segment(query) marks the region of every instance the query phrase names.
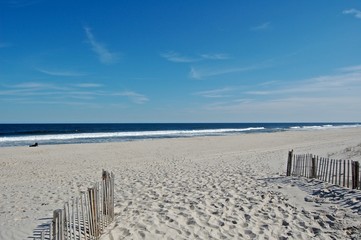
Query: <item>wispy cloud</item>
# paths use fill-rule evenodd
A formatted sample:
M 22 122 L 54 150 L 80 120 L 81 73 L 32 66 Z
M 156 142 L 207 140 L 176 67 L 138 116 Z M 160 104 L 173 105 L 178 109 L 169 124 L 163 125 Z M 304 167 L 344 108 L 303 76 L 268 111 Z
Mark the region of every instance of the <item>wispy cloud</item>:
M 37 69 L 37 71 L 38 71 L 45 74 L 53 76 L 70 77 L 86 76 L 87 75 L 86 73 L 71 71 L 53 71 L 42 69 Z
M 102 84 L 92 83 L 81 83 L 79 84 L 73 84 L 73 86 L 81 88 L 96 88 L 103 87 L 103 85 Z
M 354 66 L 350 66 L 337 69 L 342 72 L 350 72 L 361 71 L 361 65 L 358 65 Z
M 228 54 L 222 53 L 210 53 L 197 55 L 192 57 L 183 55 L 177 52 L 173 51 L 171 51 L 161 54 L 161 58 L 162 57 L 169 61 L 179 63 L 189 63 L 202 61 L 207 60 L 226 60 L 230 58 Z
M 361 11 L 353 8 L 352 9 L 348 9 L 343 11 L 342 13 L 344 14 L 348 14 L 352 15 L 356 18 L 361 19 Z
M 117 93 L 115 94 L 121 96 L 125 96 L 127 97 L 133 102 L 137 104 L 143 104 L 149 101 L 149 99 L 144 95 L 131 91 L 124 91 L 126 92 Z
M 25 98 L 29 101 L 40 101 L 55 102 L 61 99 L 72 99 L 91 100 L 95 103 L 99 100 L 113 102 L 115 97 L 127 97 L 132 102 L 138 104 L 143 104 L 149 101 L 149 100 L 146 96 L 133 91 L 126 91 L 120 92 L 107 90 L 104 85 L 93 83 L 65 84 L 52 84 L 37 82 L 25 82 L 11 85 L 0 85 L 0 100 L 4 99 L 4 97 L 20 98 Z
M 293 121 L 297 122 L 304 121 L 350 121 L 359 117 L 358 113 L 349 114 L 360 109 L 355 103 L 360 101 L 360 97 L 347 97 L 341 98 L 316 96 L 310 97 L 298 96 L 300 97 L 282 97 L 275 99 L 265 101 L 252 99 L 240 99 L 239 102 L 218 102 L 209 104 L 205 106 L 205 109 L 212 112 L 216 112 L 226 114 L 229 116 L 234 116 L 241 117 L 245 121 Z
M 242 113 L 242 116 L 248 116 L 267 117 L 267 121 L 278 121 L 282 120 L 293 121 L 321 121 L 326 119 L 328 121 L 351 121 L 361 117 L 361 108 L 358 103 L 361 102 L 361 69 L 355 65 L 341 69 L 346 70 L 340 72 L 338 68 L 334 74 L 325 75 L 306 79 L 298 81 L 289 81 L 269 86 L 265 90 L 256 88 L 254 91 L 238 91 L 233 97 L 220 99 L 223 101 L 210 102 L 203 107 L 208 111 L 235 115 Z M 245 120 L 254 121 L 258 119 L 245 119 Z M 295 119 L 291 118 L 295 115 Z
M 94 36 L 90 28 L 88 27 L 84 27 L 84 28 L 86 35 L 88 41 L 91 46 L 93 51 L 98 55 L 100 61 L 103 63 L 107 64 L 114 63 L 116 62 L 118 58 L 117 54 L 112 52 L 107 49 L 105 45 L 97 41 Z
M 178 53 L 173 51 L 171 51 L 161 54 L 161 56 L 169 61 L 174 62 L 181 63 L 185 63 L 196 62 L 201 60 L 200 58 L 196 58 L 185 56 L 182 55 Z
M 240 72 L 244 72 L 259 69 L 266 67 L 266 65 L 264 64 L 260 64 L 258 65 L 254 65 L 243 67 L 238 67 L 222 68 L 214 69 L 216 68 L 211 68 L 207 69 L 203 68 L 203 69 L 192 67 L 191 68 L 189 75 L 191 78 L 200 80 L 201 79 L 205 79 L 203 78 L 209 77 L 227 74 Z
M 261 24 L 253 27 L 251 27 L 252 32 L 253 31 L 260 31 L 270 29 L 271 25 L 271 23 L 269 22 L 265 22 Z
M 21 83 L 12 85 L 5 85 L 5 87 L 15 89 L 19 89 L 31 92 L 41 91 L 42 90 L 62 90 L 66 91 L 70 89 L 68 88 L 70 87 L 58 86 L 54 84 L 47 83 L 31 82 L 25 82 Z
M 228 54 L 221 53 L 217 53 L 215 54 L 203 54 L 199 55 L 204 59 L 217 60 L 226 60 L 230 58 Z
M 194 95 L 203 96 L 201 97 L 210 98 L 221 98 L 230 97 L 229 93 L 234 90 L 234 88 L 226 87 L 224 88 L 216 89 L 204 91 L 195 92 Z
M 278 96 L 282 95 L 295 94 L 312 95 L 316 93 L 319 95 L 323 94 L 326 95 L 334 94 L 336 96 L 340 96 L 341 94 L 348 95 L 353 93 L 357 90 L 361 90 L 361 68 L 349 67 L 348 70 L 342 73 L 338 73 L 333 75 L 326 75 L 303 80 L 282 85 L 278 85 L 278 87 L 273 89 L 267 90 L 262 90 L 250 91 L 246 92 L 247 94 L 258 95 L 271 95 Z

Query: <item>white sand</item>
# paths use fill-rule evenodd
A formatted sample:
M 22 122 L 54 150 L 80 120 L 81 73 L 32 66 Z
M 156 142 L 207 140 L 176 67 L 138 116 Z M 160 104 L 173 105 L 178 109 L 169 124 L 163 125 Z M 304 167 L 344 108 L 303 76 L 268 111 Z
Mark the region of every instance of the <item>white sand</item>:
M 348 129 L 249 134 L 234 136 L 152 140 L 118 143 L 40 146 L 36 148 L 20 147 L 0 148 L 0 240 L 19 239 L 29 239 L 33 234 L 34 229 L 52 215 L 52 210 L 61 207 L 64 202 L 79 194 L 79 190 L 100 179 L 102 169 L 112 170 L 116 175 L 116 223 L 111 225 L 102 239 L 284 239 L 347 239 L 353 236 L 360 237 L 361 210 L 361 193 L 306 179 L 284 177 L 288 150 L 294 149 L 295 153 L 311 153 L 319 155 L 360 160 L 361 128 Z

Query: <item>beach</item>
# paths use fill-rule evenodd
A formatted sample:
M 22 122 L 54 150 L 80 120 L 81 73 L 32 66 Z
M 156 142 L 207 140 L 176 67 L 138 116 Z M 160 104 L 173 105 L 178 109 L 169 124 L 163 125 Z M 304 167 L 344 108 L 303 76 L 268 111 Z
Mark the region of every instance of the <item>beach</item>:
M 23 147 L 0 147 L 0 240 L 19 239 L 32 239 L 33 231 L 41 224 L 48 221 L 53 211 L 94 183 L 100 180 L 102 168 L 115 173 L 115 221 L 107 229 L 101 240 L 126 239 L 349 239 L 361 237 L 361 194 L 359 190 L 353 191 L 315 180 L 285 176 L 288 150 L 293 149 L 295 153 L 309 153 L 339 159 L 349 159 L 361 161 L 361 127 L 355 128 L 337 129 L 244 134 L 223 136 L 159 139 L 113 143 L 44 145 L 35 148 Z

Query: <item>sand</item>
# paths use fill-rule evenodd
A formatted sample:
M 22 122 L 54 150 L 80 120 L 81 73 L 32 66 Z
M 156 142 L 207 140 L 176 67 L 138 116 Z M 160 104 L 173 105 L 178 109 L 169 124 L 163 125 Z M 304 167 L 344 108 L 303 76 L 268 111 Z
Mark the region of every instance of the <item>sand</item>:
M 101 240 L 126 239 L 348 239 L 361 237 L 361 192 L 338 187 L 315 180 L 302 178 L 284 177 L 288 150 L 293 149 L 295 153 L 312 153 L 320 156 L 361 160 L 361 128 L 249 134 L 233 136 L 203 137 L 151 140 L 116 143 L 40 146 L 36 148 L 20 147 L 6 147 L 0 149 L 0 240 L 19 239 L 33 239 L 35 229 L 43 223 L 49 221 L 53 210 L 59 208 L 72 197 L 79 195 L 79 191 L 100 179 L 102 169 L 114 171 L 116 178 L 115 209 L 117 218 L 102 237 Z

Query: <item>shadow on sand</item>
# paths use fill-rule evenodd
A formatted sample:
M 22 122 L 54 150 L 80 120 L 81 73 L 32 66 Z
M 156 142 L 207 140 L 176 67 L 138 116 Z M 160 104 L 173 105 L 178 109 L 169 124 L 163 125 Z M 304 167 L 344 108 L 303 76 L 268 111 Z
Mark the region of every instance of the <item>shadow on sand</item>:
M 297 187 L 309 195 L 305 199 L 305 201 L 326 204 L 336 204 L 345 208 L 351 209 L 353 213 L 361 215 L 361 190 L 350 189 L 348 188 L 342 187 L 321 181 L 317 179 L 310 179 L 302 177 L 296 177 L 278 176 L 280 177 L 275 177 L 259 179 L 269 183 L 271 183 L 288 186 Z
M 26 239 L 39 240 L 40 240 L 43 233 L 44 235 L 44 239 L 46 240 L 50 240 L 50 235 L 49 237 L 50 232 L 49 232 L 51 224 L 52 218 L 41 218 L 37 220 L 44 222 L 40 224 L 33 230 L 33 232 L 32 236 L 30 236 Z

